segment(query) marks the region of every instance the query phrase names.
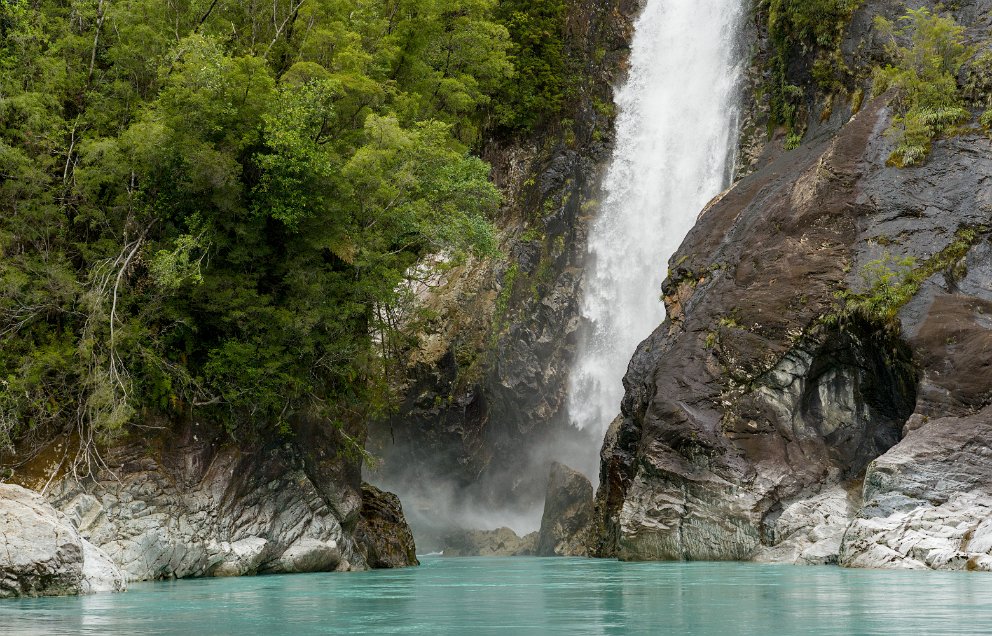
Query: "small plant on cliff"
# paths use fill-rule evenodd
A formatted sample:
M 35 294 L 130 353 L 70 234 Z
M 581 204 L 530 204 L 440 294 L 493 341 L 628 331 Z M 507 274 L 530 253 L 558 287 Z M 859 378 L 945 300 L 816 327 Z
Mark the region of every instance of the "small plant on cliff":
M 911 257 L 896 258 L 887 252 L 882 258 L 868 263 L 861 271 L 863 291 L 842 290 L 835 294 L 840 303 L 837 312 L 824 317 L 825 324 L 845 323 L 853 317 L 860 317 L 876 323 L 889 325 L 898 330 L 897 314 L 920 290 L 925 281 L 941 271 L 953 276 L 973 246 L 986 238 L 990 230 L 990 226 L 963 227 L 957 233 L 952 243 L 922 263 Z
M 957 73 L 974 51 L 964 43 L 964 29 L 952 19 L 933 14 L 926 8 L 908 11 L 899 21 L 899 26 L 883 17 L 876 18 L 876 27 L 889 40 L 886 49 L 892 63 L 882 68 L 876 68 L 873 89 L 875 96 L 891 90 L 895 93 L 892 103 L 897 113 L 887 133 L 898 145 L 889 160 L 890 165 L 904 167 L 922 163 L 930 151 L 933 139 L 969 118 L 957 82 Z
M 979 121 L 981 125 L 987 129 L 992 129 L 992 108 L 984 112 L 981 116 Z
M 822 90 L 833 93 L 843 89 L 843 80 L 847 71 L 839 48 L 844 31 L 855 9 L 860 5 L 862 0 L 762 0 L 762 7 L 767 11 L 769 37 L 773 47 L 771 63 L 771 126 L 784 125 L 790 133 L 787 145 L 795 147 L 804 127 L 802 110 L 807 91 L 791 82 L 789 70 L 793 59 L 815 53 L 816 57 L 811 70 L 812 76 Z
M 866 318 L 881 322 L 887 322 L 893 320 L 898 310 L 910 300 L 918 290 L 918 282 L 914 278 L 915 259 L 911 257 L 896 258 L 886 253 L 883 258 L 870 262 L 863 268 L 861 275 L 866 289 L 860 294 L 845 292 L 840 294 L 848 311 L 853 310 Z

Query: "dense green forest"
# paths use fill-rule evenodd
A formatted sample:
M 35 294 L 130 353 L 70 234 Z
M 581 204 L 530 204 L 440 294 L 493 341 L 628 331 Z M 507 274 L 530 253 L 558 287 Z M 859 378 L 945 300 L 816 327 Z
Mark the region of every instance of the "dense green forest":
M 86 440 L 111 438 L 158 415 L 209 421 L 240 439 L 289 431 L 297 417 L 317 417 L 339 427 L 378 415 L 390 406 L 389 368 L 409 339 L 395 319 L 423 255 L 446 253 L 455 264 L 466 254 L 496 255 L 498 242 L 491 221 L 501 202 L 487 164 L 477 157 L 482 140 L 526 135 L 556 118 L 574 93 L 577 73 L 564 47 L 565 0 L 249 0 L 0 0 L 0 451 L 73 428 Z M 955 78 L 973 51 L 962 43 L 962 29 L 950 20 L 921 10 L 876 26 L 888 42 L 889 67 L 875 69 L 875 94 L 894 90 L 897 115 L 890 132 L 899 144 L 892 163 L 907 166 L 925 160 L 932 139 L 970 118 Z M 866 79 L 845 66 L 839 43 L 860 0 L 759 0 L 771 41 L 766 73 L 769 129 L 785 126 L 788 148 L 799 144 L 808 119 L 808 89 L 789 77 L 788 59 L 805 58 L 818 92 L 860 104 Z
M 562 2 L 468 0 L 0 0 L 0 447 L 74 427 L 86 439 L 107 439 L 156 414 L 213 422 L 240 439 L 291 428 L 295 417 L 318 417 L 339 426 L 386 404 L 383 351 L 395 336 L 391 310 L 415 261 L 431 252 L 494 254 L 496 243 L 490 220 L 501 202 L 487 164 L 472 154 L 484 129 L 508 136 L 530 129 L 560 108 L 568 89 L 561 43 Z

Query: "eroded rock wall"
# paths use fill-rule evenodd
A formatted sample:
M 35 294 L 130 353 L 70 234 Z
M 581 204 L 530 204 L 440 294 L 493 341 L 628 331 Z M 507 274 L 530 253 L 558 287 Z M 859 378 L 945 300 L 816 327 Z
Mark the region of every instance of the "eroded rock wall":
M 145 438 L 135 435 L 111 448 L 100 449 L 99 468 L 88 475 L 69 467 L 77 449 L 70 438 L 60 437 L 31 464 L 14 471 L 14 478 L 44 494 L 44 500 L 59 511 L 68 528 L 131 581 L 175 578 L 353 570 L 417 565 L 414 543 L 397 497 L 362 484 L 358 457 L 347 453 L 340 430 L 309 421 L 297 424 L 293 435 L 235 447 L 223 433 L 193 423 L 154 422 Z M 64 594 L 80 588 L 69 578 Z M 19 538 L 25 547 L 32 544 L 30 533 Z
M 769 143 L 748 176 L 707 208 L 673 260 L 665 291 L 668 319 L 638 350 L 627 373 L 622 414 L 606 438 L 598 495 L 598 554 L 626 559 L 744 559 L 882 567 L 987 568 L 987 447 L 983 439 L 992 427 L 992 324 L 988 319 L 992 289 L 992 139 L 975 125 L 937 143 L 925 165 L 900 170 L 885 164 L 894 147 L 884 133 L 892 118 L 883 95 L 848 121 L 849 111 L 811 129 L 803 146 L 787 153 Z M 908 258 L 911 270 L 932 272 L 898 313 L 896 323 L 843 314 L 840 295 L 866 292 L 870 268 L 886 267 Z M 957 15 L 977 41 L 986 38 L 992 4 L 983 0 L 960 5 Z M 863 37 L 857 54 L 871 58 L 870 15 L 900 10 L 890 3 L 867 2 L 854 20 Z

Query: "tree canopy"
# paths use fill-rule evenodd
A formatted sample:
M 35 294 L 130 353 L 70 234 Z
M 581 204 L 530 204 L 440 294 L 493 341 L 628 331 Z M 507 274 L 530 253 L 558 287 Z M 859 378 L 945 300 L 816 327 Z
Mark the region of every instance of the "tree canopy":
M 302 413 L 334 422 L 363 415 L 380 403 L 381 345 L 390 324 L 382 318 L 412 266 L 427 253 L 493 253 L 496 241 L 488 219 L 500 202 L 486 163 L 469 153 L 495 97 L 515 77 L 510 34 L 489 0 L 0 0 L 0 446 L 74 425 L 84 435 L 113 436 L 154 413 L 211 419 L 239 438 L 286 428 Z

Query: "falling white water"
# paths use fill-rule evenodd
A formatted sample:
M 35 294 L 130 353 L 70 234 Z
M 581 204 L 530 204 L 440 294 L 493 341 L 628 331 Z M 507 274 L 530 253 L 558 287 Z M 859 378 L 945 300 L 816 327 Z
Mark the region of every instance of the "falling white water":
M 605 199 L 589 233 L 589 261 L 582 309 L 586 322 L 571 375 L 568 408 L 574 427 L 603 433 L 618 412 L 623 394 L 622 379 L 636 346 L 664 320 L 664 308 L 659 296 L 669 261 L 708 201 L 727 187 L 731 176 L 738 121 L 737 91 L 741 70 L 735 44 L 743 12 L 742 0 L 649 0 L 636 24 L 627 83 L 615 96 L 619 108 L 616 147 L 604 185 Z M 573 462 L 587 465 L 576 467 L 595 476 L 596 455 Z

